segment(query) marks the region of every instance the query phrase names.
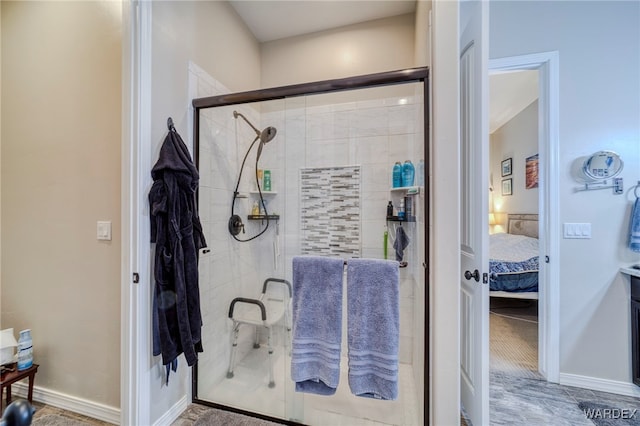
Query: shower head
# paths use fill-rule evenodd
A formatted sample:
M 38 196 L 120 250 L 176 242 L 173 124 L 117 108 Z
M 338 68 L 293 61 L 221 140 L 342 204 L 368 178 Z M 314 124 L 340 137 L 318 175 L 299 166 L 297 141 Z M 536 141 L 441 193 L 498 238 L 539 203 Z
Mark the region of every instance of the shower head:
M 262 144 L 265 144 L 269 142 L 276 136 L 277 130 L 275 127 L 270 126 L 261 131 L 259 136 Z
M 260 142 L 258 148 L 256 157 L 256 161 L 258 161 L 261 155 L 262 151 L 264 145 L 272 140 L 276 136 L 277 131 L 275 127 L 269 126 L 262 131 L 259 136 Z

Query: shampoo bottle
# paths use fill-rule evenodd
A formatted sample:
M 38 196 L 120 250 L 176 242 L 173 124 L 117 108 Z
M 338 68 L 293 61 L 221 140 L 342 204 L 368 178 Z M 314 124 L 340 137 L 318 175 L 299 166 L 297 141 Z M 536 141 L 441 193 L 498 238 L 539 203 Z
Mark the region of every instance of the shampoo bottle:
M 404 204 L 405 216 L 406 220 L 410 220 L 413 215 L 413 201 L 411 196 L 407 196 L 405 197 L 404 198 Z
M 409 187 L 414 185 L 415 169 L 413 165 L 410 160 L 406 160 L 402 168 L 402 187 Z
M 264 176 L 263 189 L 265 191 L 271 191 L 271 174 L 270 170 L 264 170 L 263 175 Z
M 393 168 L 392 175 L 392 187 L 394 188 L 401 187 L 402 185 L 402 178 L 403 168 L 401 163 L 400 162 L 396 162 Z

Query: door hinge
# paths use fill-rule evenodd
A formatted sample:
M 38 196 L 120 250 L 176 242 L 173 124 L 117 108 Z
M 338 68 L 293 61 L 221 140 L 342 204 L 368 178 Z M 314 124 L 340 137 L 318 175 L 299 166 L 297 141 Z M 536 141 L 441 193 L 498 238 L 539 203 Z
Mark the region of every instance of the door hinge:
M 139 283 L 139 273 L 135 272 L 134 271 L 132 278 L 133 279 L 133 283 Z
M 483 273 L 482 277 L 482 281 L 485 285 L 486 284 L 489 282 L 489 278 L 487 273 Z

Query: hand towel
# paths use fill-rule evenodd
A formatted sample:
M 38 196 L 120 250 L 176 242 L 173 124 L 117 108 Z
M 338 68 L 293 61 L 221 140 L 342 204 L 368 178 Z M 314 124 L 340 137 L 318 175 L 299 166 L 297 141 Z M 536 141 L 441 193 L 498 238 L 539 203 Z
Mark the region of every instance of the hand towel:
M 395 261 L 370 259 L 352 259 L 347 261 L 347 318 L 349 371 L 348 376 L 351 392 L 358 396 L 388 400 L 396 400 L 398 395 L 398 359 L 399 337 L 399 263 Z
M 324 395 L 331 395 L 335 393 L 339 382 L 340 370 L 340 354 L 342 334 L 342 286 L 344 261 L 339 258 L 312 256 L 295 256 L 293 260 L 293 293 L 292 306 L 293 312 L 291 376 L 296 385 L 296 391 Z
M 640 198 L 636 198 L 636 200 L 632 212 L 631 217 L 630 230 L 629 247 L 632 251 L 636 252 L 640 252 Z
M 396 234 L 394 244 L 393 246 L 395 250 L 396 254 L 396 260 L 400 262 L 403 260 L 403 251 L 408 245 L 410 241 L 402 226 L 398 226 L 396 230 Z

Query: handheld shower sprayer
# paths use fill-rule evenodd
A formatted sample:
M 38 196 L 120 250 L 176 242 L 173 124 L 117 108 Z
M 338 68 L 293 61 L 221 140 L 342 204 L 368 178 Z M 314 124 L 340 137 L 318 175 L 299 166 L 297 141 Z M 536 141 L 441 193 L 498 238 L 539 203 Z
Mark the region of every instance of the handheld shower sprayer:
M 269 218 L 258 178 L 258 164 L 262 151 L 263 145 L 271 141 L 275 137 L 277 132 L 276 128 L 271 126 L 267 127 L 261 131 L 256 128 L 243 114 L 233 110 L 233 115 L 236 120 L 239 116 L 255 131 L 256 136 L 247 151 L 243 159 L 233 197 L 231 211 L 231 216 L 228 223 L 228 229 L 233 238 L 240 242 L 248 242 L 262 235 L 269 228 Z M 247 158 L 252 148 L 258 140 L 260 141 L 256 156 L 255 171 L 257 188 L 260 198 L 260 202 L 265 212 L 266 226 L 261 232 L 254 236 L 244 240 L 237 237 L 240 232 L 245 232 L 244 225 L 240 216 L 235 214 L 234 209 L 243 170 Z

